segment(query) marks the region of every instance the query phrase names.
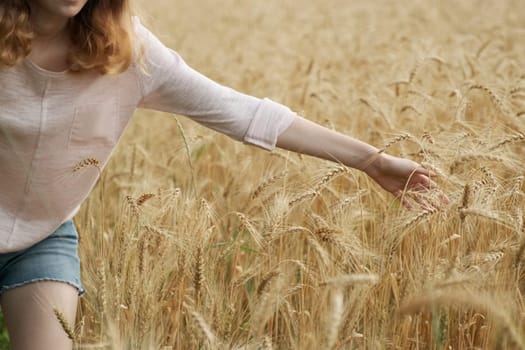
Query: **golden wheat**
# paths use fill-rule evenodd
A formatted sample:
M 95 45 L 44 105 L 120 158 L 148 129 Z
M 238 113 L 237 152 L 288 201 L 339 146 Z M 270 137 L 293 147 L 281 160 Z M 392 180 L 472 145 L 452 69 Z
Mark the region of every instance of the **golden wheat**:
M 338 338 L 340 324 L 342 320 L 343 314 L 343 306 L 344 298 L 342 290 L 336 287 L 331 293 L 330 302 L 330 308 L 328 312 L 328 316 L 326 328 L 326 338 L 325 349 L 333 349 L 337 341 L 337 336 Z
M 423 207 L 407 197 L 414 208 L 407 210 L 362 172 L 281 150 L 268 153 L 236 143 L 177 116 L 177 120 L 149 111 L 138 111 L 94 190 L 75 219 L 79 231 L 82 273 L 87 293 L 80 301 L 85 332 L 75 348 L 200 350 L 204 349 L 318 349 L 389 348 L 518 349 L 523 345 L 524 246 L 523 146 L 525 98 L 520 24 L 525 17 L 518 0 L 487 2 L 481 7 L 469 2 L 352 2 L 336 0 L 242 2 L 225 0 L 218 8 L 213 0 L 180 2 L 147 2 L 147 11 L 155 20 L 150 27 L 193 66 L 212 79 L 254 96 L 265 96 L 288 105 L 300 115 L 370 143 L 381 150 L 359 168 L 364 169 L 385 152 L 395 156 L 407 155 L 437 174 L 438 191 L 415 195 Z M 64 170 L 67 176 L 103 169 L 96 153 Z M 448 196 L 450 205 L 437 200 L 440 191 Z M 398 314 L 409 304 L 409 315 Z
M 517 142 L 524 141 L 525 139 L 525 135 L 520 133 L 515 135 L 507 137 L 503 139 L 494 145 L 490 147 L 490 149 L 491 151 L 504 146 L 508 144 Z
M 76 340 L 76 338 L 75 334 L 74 329 L 67 320 L 63 313 L 57 308 L 56 307 L 52 309 L 56 317 L 62 328 L 70 340 L 71 339 L 74 343 Z
M 367 283 L 374 284 L 378 282 L 379 280 L 378 276 L 371 274 L 351 274 L 349 275 L 339 276 L 319 283 L 319 286 L 324 286 L 339 287 L 337 288 L 363 283 Z
M 488 94 L 491 100 L 499 111 L 505 116 L 507 116 L 511 115 L 507 108 L 504 104 L 502 99 L 491 89 L 483 85 L 479 84 L 474 84 L 469 87 L 467 91 L 478 90 L 480 90 Z
M 81 170 L 87 167 L 91 167 L 90 166 L 97 168 L 97 170 L 101 171 L 100 164 L 100 163 L 97 159 L 93 158 L 86 158 L 77 163 L 73 168 L 73 172 L 76 172 Z
M 394 138 L 386 143 L 379 151 L 379 153 L 383 153 L 384 152 L 389 148 L 398 143 L 402 141 L 407 140 L 412 138 L 412 136 L 406 133 L 404 133 Z
M 193 278 L 194 290 L 194 295 L 196 303 L 198 304 L 202 293 L 202 289 L 204 286 L 205 281 L 204 270 L 205 261 L 203 255 L 202 247 L 198 247 L 197 250 L 195 260 L 195 265 Z

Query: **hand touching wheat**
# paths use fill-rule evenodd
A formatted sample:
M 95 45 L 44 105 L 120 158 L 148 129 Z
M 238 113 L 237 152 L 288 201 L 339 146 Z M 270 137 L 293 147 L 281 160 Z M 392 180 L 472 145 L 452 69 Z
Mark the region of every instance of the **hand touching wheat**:
M 435 173 L 422 167 L 417 163 L 408 159 L 400 158 L 383 153 L 366 169 L 367 174 L 379 184 L 382 188 L 391 193 L 400 200 L 403 205 L 408 208 L 412 207 L 409 198 L 413 199 L 420 204 L 427 207 L 429 203 L 424 203 L 417 194 L 425 193 L 432 189 L 438 187 L 432 178 L 437 177 Z M 442 194 L 441 199 L 443 203 L 448 203 L 448 198 Z

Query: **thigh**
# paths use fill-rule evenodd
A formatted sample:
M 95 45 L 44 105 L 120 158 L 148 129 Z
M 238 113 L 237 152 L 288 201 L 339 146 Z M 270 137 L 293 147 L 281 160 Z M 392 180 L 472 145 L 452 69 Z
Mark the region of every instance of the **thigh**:
M 65 350 L 72 348 L 72 341 L 65 332 L 55 314 L 55 309 L 60 311 L 69 325 L 73 327 L 75 320 L 78 301 L 78 290 L 69 284 L 60 282 L 42 281 L 27 284 L 5 291 L 0 298 L 0 302 L 9 334 L 12 348 L 14 350 L 47 349 Z

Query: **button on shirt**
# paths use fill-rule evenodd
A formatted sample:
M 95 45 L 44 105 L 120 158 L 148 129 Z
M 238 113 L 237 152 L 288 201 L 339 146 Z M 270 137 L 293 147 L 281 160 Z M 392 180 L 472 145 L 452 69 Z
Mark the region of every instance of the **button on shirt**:
M 270 150 L 274 148 L 278 137 L 293 121 L 295 114 L 286 107 L 267 99 L 260 99 L 240 93 L 216 83 L 190 68 L 177 53 L 166 47 L 135 18 L 134 22 L 135 34 L 144 51 L 141 64 L 134 62 L 127 71 L 118 75 L 102 75 L 97 72 L 71 73 L 45 71 L 27 59 L 16 66 L 0 70 L 0 253 L 15 251 L 29 247 L 48 236 L 65 221 L 74 216 L 81 204 L 87 197 L 116 146 L 136 107 L 153 109 L 187 116 L 204 125 L 238 140 Z M 89 166 L 76 173 L 73 169 L 87 159 L 93 159 L 99 167 Z

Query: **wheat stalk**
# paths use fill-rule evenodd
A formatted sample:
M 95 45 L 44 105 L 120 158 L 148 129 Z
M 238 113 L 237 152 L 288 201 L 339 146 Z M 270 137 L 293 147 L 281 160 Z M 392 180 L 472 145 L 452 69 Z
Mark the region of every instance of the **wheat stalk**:
M 524 254 L 525 250 L 525 235 L 517 251 L 515 258 L 515 265 L 516 267 L 520 264 Z
M 409 85 L 409 81 L 394 81 L 396 82 L 389 83 L 388 86 L 394 86 L 395 96 L 398 97 L 401 95 L 401 86 L 405 86 L 405 87 Z
M 421 211 L 421 212 L 414 216 L 403 225 L 400 232 L 404 232 L 409 228 L 419 222 L 429 217 L 433 214 L 437 212 L 437 210 L 433 209 L 426 209 Z
M 425 131 L 421 137 L 421 138 L 423 141 L 427 141 L 430 144 L 435 144 L 435 141 L 431 134 L 429 132 Z
M 259 297 L 255 308 L 251 316 L 251 333 L 255 335 L 261 335 L 266 325 L 276 310 L 282 298 L 280 293 L 283 282 L 282 273 L 269 272 L 263 279 L 259 286 L 257 294 Z
M 74 342 L 76 341 L 76 335 L 75 337 L 74 327 L 71 326 L 67 320 L 65 316 L 58 308 L 54 307 L 53 310 L 54 313 L 62 328 L 68 337 L 68 338 Z
M 284 171 L 280 173 L 269 178 L 260 184 L 253 193 L 252 196 L 252 200 L 257 198 L 260 194 L 264 192 L 264 190 L 274 183 L 278 180 L 286 176 L 287 173 L 288 172 Z
M 126 196 L 126 200 L 128 204 L 130 209 L 133 216 L 136 217 L 140 214 L 140 210 L 136 200 L 131 196 L 127 195 L 129 196 Z
M 313 191 L 311 192 L 316 192 L 320 191 L 322 187 L 323 187 L 332 179 L 338 175 L 345 173 L 348 173 L 348 169 L 344 166 L 338 166 L 324 174 L 320 180 L 317 184 L 313 186 Z
M 143 235 L 143 236 L 139 238 L 137 250 L 138 252 L 138 270 L 141 275 L 142 276 L 145 270 L 147 251 L 148 245 L 148 241 L 147 237 Z
M 505 106 L 501 98 L 491 89 L 483 85 L 479 84 L 474 84 L 469 87 L 467 91 L 478 90 L 484 91 L 487 95 L 488 94 L 491 100 L 499 111 L 505 116 L 509 116 L 511 114 Z
M 497 222 L 499 224 L 506 226 L 509 224 L 497 214 L 494 213 L 488 210 L 476 208 L 463 208 L 461 209 L 460 210 L 460 214 L 464 216 L 473 216 L 486 218 L 493 221 Z
M 276 278 L 282 274 L 279 271 L 273 270 L 269 272 L 262 278 L 262 279 L 257 289 L 257 295 L 261 296 L 262 295 L 266 293 L 271 282 Z
M 385 122 L 389 128 L 391 130 L 395 129 L 392 123 L 385 113 L 378 108 L 374 106 L 374 105 L 364 98 L 359 98 L 358 101 L 366 106 L 371 110 L 379 115 Z
M 255 242 L 258 246 L 258 247 L 262 247 L 263 245 L 264 239 L 260 233 L 258 231 L 252 224 L 244 214 L 237 212 L 236 214 L 239 219 L 241 223 L 247 230 L 250 234 Z
M 471 188 L 470 184 L 467 183 L 464 188 L 463 194 L 461 202 L 460 212 L 459 210 L 460 218 L 463 222 L 465 218 L 466 217 L 465 213 L 462 212 L 461 209 L 465 209 L 469 207 L 471 200 Z
M 449 237 L 441 242 L 440 245 L 441 246 L 445 246 L 449 243 L 453 241 L 461 238 L 462 236 L 456 233 L 454 234 L 453 234 Z
M 410 134 L 406 133 L 404 133 L 392 139 L 385 144 L 378 152 L 378 153 L 382 153 L 392 146 L 400 142 L 405 140 L 412 139 L 412 137 Z
M 107 313 L 107 306 L 108 302 L 107 295 L 107 286 L 106 271 L 106 267 L 103 260 L 101 258 L 99 261 L 99 268 L 101 280 L 100 287 L 100 296 L 102 303 L 102 312 L 104 315 L 106 311 Z
M 93 158 L 85 158 L 76 164 L 73 168 L 73 172 L 77 172 L 87 167 L 95 167 L 99 172 L 100 174 L 101 170 L 100 163 L 97 159 Z
M 508 144 L 517 142 L 524 141 L 525 139 L 525 135 L 521 133 L 518 133 L 518 134 L 511 136 L 508 137 L 501 140 L 497 143 L 488 149 L 492 151 L 498 148 L 502 147 Z
M 325 349 L 333 349 L 337 341 L 339 329 L 341 323 L 344 310 L 344 301 L 342 289 L 336 288 L 331 291 L 330 306 L 328 311 L 328 315 L 326 331 L 326 338 Z
M 193 279 L 195 298 L 196 303 L 198 303 L 200 299 L 203 287 L 205 282 L 204 269 L 205 264 L 202 249 L 201 247 L 198 247 L 196 253 L 194 273 Z
M 319 243 L 316 239 L 311 237 L 306 237 L 308 244 L 312 247 L 319 257 L 324 267 L 329 267 L 330 265 L 330 258 L 327 252 L 326 251 Z
M 260 350 L 273 350 L 273 346 L 271 337 L 269 336 L 265 336 L 263 339 Z
M 413 106 L 411 105 L 405 105 L 400 109 L 400 113 L 403 113 L 407 111 L 411 111 L 418 115 L 418 116 L 422 116 L 424 114 L 421 112 Z
M 197 193 L 196 190 L 194 170 L 189 143 L 185 132 L 183 127 L 178 118 L 175 117 L 176 124 L 183 141 L 185 147 L 188 164 L 191 176 L 192 185 L 193 193 Z
M 141 195 L 136 199 L 136 204 L 137 206 L 141 206 L 147 201 L 156 196 L 152 193 L 146 193 Z
M 315 197 L 319 194 L 318 193 L 317 191 L 310 191 L 302 194 L 289 201 L 288 206 L 292 207 L 301 202 Z
M 479 161 L 494 162 L 505 163 L 505 158 L 498 156 L 487 154 L 481 154 L 471 153 L 473 154 L 468 154 L 462 155 L 455 159 L 453 163 L 451 164 L 450 168 L 450 172 L 453 173 L 458 166 L 463 163 L 471 161 Z
M 446 63 L 442 58 L 435 56 L 431 56 L 433 57 L 425 57 L 421 59 L 418 60 L 410 72 L 408 81 L 409 83 L 413 83 L 417 74 L 425 62 L 430 61 L 436 62 L 439 66 L 439 69 L 441 69 L 441 66 L 446 64 Z
M 208 342 L 212 349 L 217 349 L 220 343 L 217 337 L 211 327 L 200 313 L 193 309 L 189 311 L 191 315 L 201 333 Z
M 525 87 L 519 86 L 519 85 L 510 89 L 509 92 L 510 95 L 516 95 L 521 93 L 521 92 L 525 93 Z
M 448 305 L 455 304 L 486 311 L 490 313 L 499 323 L 505 326 L 512 338 L 520 348 L 525 348 L 525 339 L 521 332 L 517 329 L 516 324 L 510 317 L 508 311 L 497 306 L 487 298 L 477 293 L 470 293 L 463 291 L 456 291 L 452 292 L 440 292 L 428 294 L 420 297 L 414 298 L 408 303 L 402 306 L 400 310 L 400 314 L 413 314 L 418 312 L 422 309 L 435 305 Z
M 339 230 L 327 227 L 323 227 L 319 228 L 314 231 L 314 235 L 320 237 L 321 240 L 332 244 L 337 244 L 338 242 L 336 238 L 336 235 L 340 234 Z
M 335 277 L 319 283 L 319 286 L 325 286 L 341 288 L 358 284 L 375 284 L 379 281 L 379 277 L 374 274 L 361 274 L 355 273 L 353 274 L 344 275 Z

